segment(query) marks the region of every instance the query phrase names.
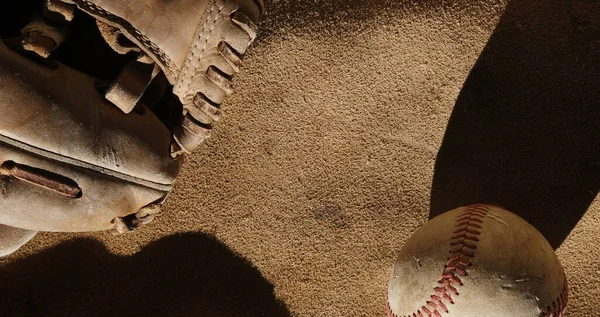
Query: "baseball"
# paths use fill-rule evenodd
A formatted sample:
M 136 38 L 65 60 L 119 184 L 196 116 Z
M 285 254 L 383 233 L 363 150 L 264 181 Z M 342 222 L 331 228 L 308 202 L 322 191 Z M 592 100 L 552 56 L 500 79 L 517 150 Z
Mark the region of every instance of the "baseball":
M 492 317 L 561 317 L 566 309 L 568 291 L 565 273 L 553 249 L 542 234 L 520 217 L 499 207 L 490 205 L 472 205 L 452 210 L 436 217 L 426 223 L 409 238 L 401 250 L 393 268 L 388 287 L 387 317 L 429 316 Z

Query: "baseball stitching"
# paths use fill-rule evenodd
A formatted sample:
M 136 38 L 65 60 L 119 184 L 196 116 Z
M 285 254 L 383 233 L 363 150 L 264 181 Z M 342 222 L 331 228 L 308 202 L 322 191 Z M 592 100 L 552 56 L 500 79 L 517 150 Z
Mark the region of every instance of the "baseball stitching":
M 548 312 L 542 312 L 539 317 L 562 317 L 565 311 L 568 300 L 568 284 L 566 278 L 564 278 L 563 287 L 561 292 L 557 298 L 552 302 L 552 306 L 547 306 L 546 308 Z
M 478 205 L 472 205 L 463 210 L 456 220 L 455 229 L 450 244 L 451 249 L 450 255 L 442 273 L 442 277 L 437 283 L 441 286 L 435 287 L 430 300 L 425 303 L 420 309 L 413 313 L 402 317 L 442 317 L 441 312 L 449 313 L 448 305 L 454 304 L 453 296 L 459 296 L 458 287 L 463 285 L 462 281 L 460 277 L 467 275 L 467 268 L 472 265 L 471 261 L 473 258 L 483 223 L 491 205 L 476 204 Z M 567 298 L 567 283 L 565 278 L 562 292 L 552 304 L 552 306 L 547 306 L 548 312 L 542 312 L 539 317 L 562 317 L 566 308 Z M 392 312 L 388 298 L 386 306 L 387 317 L 400 317 Z

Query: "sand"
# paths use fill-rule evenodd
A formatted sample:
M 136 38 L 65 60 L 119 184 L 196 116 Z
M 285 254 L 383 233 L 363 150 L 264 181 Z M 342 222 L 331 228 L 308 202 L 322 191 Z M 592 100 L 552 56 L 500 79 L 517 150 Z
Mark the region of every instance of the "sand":
M 1 260 L 0 285 L 3 298 L 0 316 L 312 316 L 385 316 L 386 284 L 395 255 L 412 232 L 431 217 L 452 208 L 476 202 L 496 203 L 524 217 L 544 234 L 556 250 L 570 282 L 569 317 L 596 316 L 600 310 L 600 228 L 600 201 L 595 199 L 600 183 L 600 2 L 577 0 L 396 1 L 390 0 L 351 1 L 267 0 L 268 18 L 261 26 L 261 35 L 246 57 L 243 72 L 235 78 L 236 92 L 223 104 L 226 115 L 209 141 L 196 153 L 190 156 L 160 218 L 143 229 L 128 235 L 41 233 L 12 257 Z

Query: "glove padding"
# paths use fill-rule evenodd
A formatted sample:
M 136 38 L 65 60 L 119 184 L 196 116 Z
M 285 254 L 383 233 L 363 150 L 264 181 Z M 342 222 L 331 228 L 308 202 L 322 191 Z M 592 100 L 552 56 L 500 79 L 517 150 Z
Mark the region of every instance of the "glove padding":
M 257 25 L 264 11 L 263 0 L 143 0 L 132 2 L 128 0 L 62 0 L 63 3 L 72 3 L 85 12 L 95 17 L 101 25 L 109 25 L 101 28 L 104 37 L 116 51 L 128 51 L 128 47 L 121 44 L 116 34 L 120 34 L 138 47 L 160 67 L 173 87 L 173 91 L 183 105 L 183 116 L 180 123 L 174 130 L 175 142 L 171 151 L 174 156 L 192 151 L 210 135 L 212 122 L 220 119 L 220 107 L 226 95 L 232 94 L 231 77 L 238 72 L 241 65 L 241 57 L 256 37 Z M 130 109 L 130 102 L 113 100 L 127 113 Z
M 96 92 L 94 79 L 63 65 L 50 69 L 22 56 L 0 43 L 0 78 L 3 84 L 0 99 L 2 114 L 0 118 L 0 173 L 2 177 L 2 198 L 0 202 L 0 223 L 29 230 L 46 231 L 94 231 L 114 228 L 116 219 L 125 217 L 151 205 L 161 203 L 168 192 L 179 171 L 182 161 L 169 156 L 171 133 L 151 111 L 140 104 L 141 113 L 124 114 Z
M 129 231 L 152 220 L 169 192 L 182 164 L 181 154 L 191 152 L 210 134 L 211 124 L 221 116 L 220 105 L 226 95 L 232 92 L 231 78 L 241 67 L 241 56 L 256 36 L 256 26 L 263 12 L 262 0 L 172 0 L 168 1 L 82 0 L 46 0 L 44 7 L 21 31 L 18 46 L 14 39 L 4 39 L 5 44 L 0 42 L 0 169 L 0 229 L 0 256 L 13 252 L 34 235 L 36 231 L 58 231 L 75 232 L 113 229 L 118 232 Z M 77 19 L 94 17 L 104 46 L 110 47 L 127 61 L 116 76 L 101 79 L 66 65 L 78 65 L 68 60 L 71 55 L 61 52 L 60 45 L 70 41 L 69 32 L 76 33 Z M 61 57 L 57 63 L 53 58 L 56 53 Z M 180 112 L 173 117 L 173 108 Z

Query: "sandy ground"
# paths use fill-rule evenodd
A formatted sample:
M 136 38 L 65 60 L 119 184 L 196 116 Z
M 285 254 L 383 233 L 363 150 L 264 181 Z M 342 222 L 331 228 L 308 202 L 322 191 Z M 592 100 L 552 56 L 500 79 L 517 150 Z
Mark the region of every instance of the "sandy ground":
M 394 256 L 411 233 L 429 218 L 452 208 L 476 202 L 493 202 L 517 213 L 537 227 L 555 247 L 570 282 L 569 317 L 599 316 L 600 280 L 600 201 L 594 200 L 600 185 L 600 2 L 592 0 L 433 1 L 267 0 L 269 14 L 256 45 L 249 52 L 243 72 L 236 79 L 236 92 L 225 104 L 226 117 L 200 151 L 190 157 L 158 221 L 129 235 L 41 233 L 19 252 L 2 261 L 0 316 L 339 316 L 385 316 L 386 285 Z

